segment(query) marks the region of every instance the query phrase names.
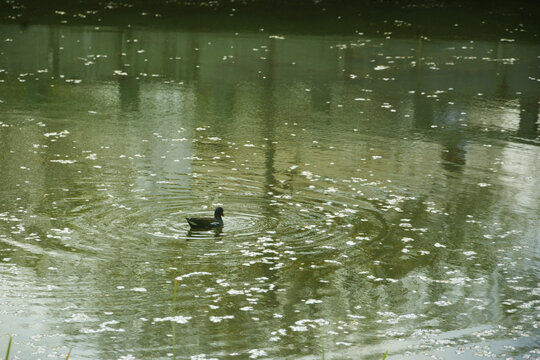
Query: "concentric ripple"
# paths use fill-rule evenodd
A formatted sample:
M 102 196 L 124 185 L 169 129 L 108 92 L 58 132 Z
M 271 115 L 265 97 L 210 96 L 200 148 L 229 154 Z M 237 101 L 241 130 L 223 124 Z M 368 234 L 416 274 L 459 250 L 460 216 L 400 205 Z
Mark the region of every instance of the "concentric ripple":
M 159 182 L 150 190 L 133 186 L 127 192 L 123 184 L 96 184 L 96 191 L 84 200 L 75 196 L 62 199 L 56 211 L 60 215 L 47 221 L 35 221 L 37 230 L 25 229 L 9 241 L 25 243 L 23 239 L 29 237 L 48 238 L 48 242 L 37 241 L 23 246 L 30 252 L 39 252 L 40 246 L 49 247 L 56 243 L 56 250 L 83 255 L 88 259 L 106 259 L 120 252 L 124 258 L 138 258 L 143 252 L 168 253 L 175 242 L 206 241 L 222 241 L 231 246 L 236 244 L 261 242 L 260 238 L 282 243 L 284 251 L 300 255 L 324 254 L 325 258 L 338 257 L 345 253 L 351 258 L 361 252 L 364 245 L 385 235 L 386 223 L 383 214 L 374 203 L 351 191 L 350 181 L 332 181 L 325 179 L 314 181 L 315 176 L 297 176 L 291 181 L 291 173 L 281 174 L 286 181 L 278 180 L 270 184 L 257 176 L 234 177 L 215 174 L 202 176 L 194 173 L 177 175 Z M 210 216 L 217 205 L 225 208 L 225 227 L 218 231 L 190 231 L 185 216 Z M 188 245 L 198 255 L 210 250 L 207 246 Z M 238 261 L 243 261 L 243 256 L 231 249 L 226 256 L 230 259 L 240 255 Z

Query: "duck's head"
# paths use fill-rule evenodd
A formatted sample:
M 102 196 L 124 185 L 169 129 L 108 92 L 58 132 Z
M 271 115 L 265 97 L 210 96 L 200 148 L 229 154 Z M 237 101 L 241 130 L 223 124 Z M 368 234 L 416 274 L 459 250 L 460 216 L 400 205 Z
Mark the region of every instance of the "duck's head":
M 214 216 L 217 219 L 221 219 L 219 218 L 224 217 L 224 211 L 222 207 L 218 207 L 215 209 Z

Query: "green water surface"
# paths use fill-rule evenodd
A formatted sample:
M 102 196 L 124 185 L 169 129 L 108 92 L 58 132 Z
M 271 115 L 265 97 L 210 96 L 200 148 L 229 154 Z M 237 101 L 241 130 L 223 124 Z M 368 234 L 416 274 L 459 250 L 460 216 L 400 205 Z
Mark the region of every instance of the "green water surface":
M 12 359 L 63 359 L 72 348 L 70 359 L 321 359 L 323 347 L 325 359 L 380 359 L 388 348 L 388 359 L 539 359 L 540 138 L 538 120 L 540 44 L 507 36 L 494 40 L 457 39 L 399 36 L 399 21 L 393 34 L 308 35 L 266 31 L 205 31 L 153 25 L 111 26 L 57 24 L 24 26 L 0 24 L 0 355 L 13 334 Z M 212 214 L 216 205 L 225 207 L 223 231 L 190 232 L 184 216 Z M 173 303 L 174 279 L 178 292 Z

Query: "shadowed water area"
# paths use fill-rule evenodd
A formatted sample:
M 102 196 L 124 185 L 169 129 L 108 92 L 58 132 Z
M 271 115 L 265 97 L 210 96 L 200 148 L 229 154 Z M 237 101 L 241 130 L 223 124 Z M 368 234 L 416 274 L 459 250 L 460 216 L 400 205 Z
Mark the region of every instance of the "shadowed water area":
M 13 334 L 12 359 L 64 359 L 71 348 L 70 359 L 380 359 L 388 348 L 390 359 L 540 359 L 539 333 L 540 139 L 538 119 L 540 91 L 538 34 L 523 25 L 487 36 L 413 36 L 408 29 L 415 24 L 392 16 L 379 22 L 394 30 L 320 34 L 298 31 L 192 29 L 152 23 L 144 25 L 71 24 L 72 15 L 58 9 L 59 22 L 39 25 L 0 23 L 0 355 Z M 222 230 L 190 231 L 185 216 L 211 216 L 218 205 L 226 210 Z

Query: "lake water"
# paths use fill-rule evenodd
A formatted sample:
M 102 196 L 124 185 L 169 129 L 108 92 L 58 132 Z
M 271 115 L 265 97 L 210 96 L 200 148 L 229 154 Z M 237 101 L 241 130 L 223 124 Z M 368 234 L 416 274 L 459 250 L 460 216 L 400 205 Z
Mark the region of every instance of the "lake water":
M 71 349 L 70 359 L 379 359 L 389 349 L 389 359 L 540 359 L 539 331 L 540 287 L 540 162 L 538 41 L 433 39 L 388 35 L 307 35 L 266 32 L 203 32 L 153 26 L 102 27 L 66 24 L 34 26 L 0 25 L 0 354 L 4 354 L 10 334 L 14 336 L 10 359 L 64 359 Z M 184 216 L 212 214 L 216 205 L 225 207 L 223 231 L 190 232 Z

